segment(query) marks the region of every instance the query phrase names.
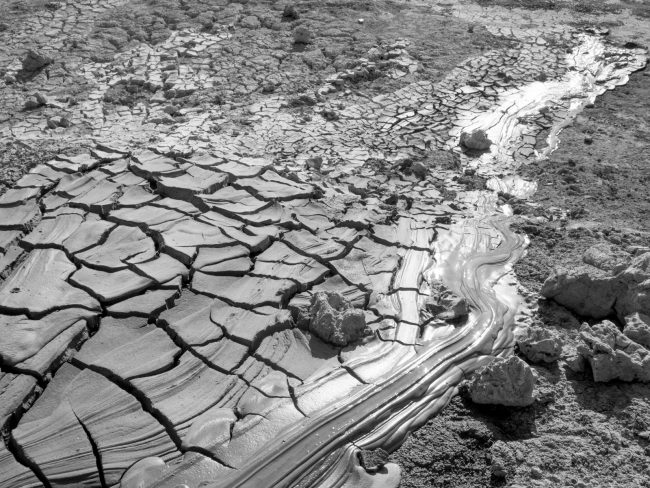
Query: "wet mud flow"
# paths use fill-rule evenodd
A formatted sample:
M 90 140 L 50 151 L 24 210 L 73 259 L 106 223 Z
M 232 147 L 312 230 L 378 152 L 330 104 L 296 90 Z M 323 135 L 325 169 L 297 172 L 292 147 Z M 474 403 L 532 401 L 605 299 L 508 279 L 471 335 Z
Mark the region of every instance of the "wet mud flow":
M 44 141 L 61 150 L 40 159 L 0 196 L 0 410 L 5 442 L 0 445 L 0 486 L 243 487 L 306 487 L 399 486 L 399 469 L 391 463 L 373 474 L 360 465 L 359 452 L 397 449 L 408 435 L 447 405 L 463 379 L 494 357 L 512 354 L 515 330 L 529 319 L 512 266 L 526 253 L 527 237 L 510 229 L 512 208 L 499 197 L 507 194 L 524 200 L 536 191 L 536 183 L 517 176 L 519 168 L 544 159 L 562 144 L 562 132 L 587 105 L 646 65 L 646 50 L 609 41 L 603 29 L 571 26 L 552 21 L 525 27 L 526 13 L 423 3 L 407 7 L 470 29 L 483 29 L 495 46 L 458 59 L 441 76 L 431 76 L 423 56 L 407 38 L 382 39 L 346 65 L 330 70 L 327 49 L 314 49 L 326 28 L 297 20 L 283 6 L 215 3 L 209 26 L 204 16 L 169 20 L 143 30 L 120 28 L 134 21 L 128 14 L 139 2 L 64 2 L 33 12 L 35 24 L 52 32 L 52 46 L 32 46 L 33 32 L 19 21 L 2 32 L 0 96 L 9 109 L 0 120 L 0 142 L 32 152 Z M 341 36 L 364 29 L 376 20 L 352 19 L 341 30 Z M 389 24 L 395 11 L 384 5 L 377 15 Z M 62 95 L 62 85 L 80 86 L 78 95 Z M 378 94 L 368 89 L 378 79 L 383 84 Z

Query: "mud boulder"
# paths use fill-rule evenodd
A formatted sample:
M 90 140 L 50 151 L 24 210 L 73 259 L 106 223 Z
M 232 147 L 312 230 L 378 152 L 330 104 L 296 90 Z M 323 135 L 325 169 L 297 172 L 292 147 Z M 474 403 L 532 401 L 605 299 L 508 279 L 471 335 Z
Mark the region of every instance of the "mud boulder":
M 558 360 L 562 352 L 562 344 L 558 336 L 550 330 L 539 327 L 530 327 L 522 337 L 517 340 L 517 344 L 520 352 L 524 356 L 531 362 L 536 363 L 551 363 Z
M 582 342 L 577 348 L 577 352 L 588 362 L 591 367 L 594 381 L 599 382 L 606 382 L 614 380 L 650 382 L 650 352 L 645 348 L 622 333 L 612 322 L 606 320 L 591 327 L 583 323 L 580 334 Z
M 298 26 L 293 32 L 293 36 L 295 44 L 308 44 L 312 41 L 312 36 L 311 32 L 307 27 L 303 26 Z
M 623 332 L 630 339 L 647 348 L 650 348 L 650 316 L 638 312 L 625 317 L 625 324 Z
M 541 295 L 562 305 L 582 316 L 602 319 L 612 314 L 614 304 L 622 289 L 622 285 L 619 280 L 608 273 L 592 266 L 585 265 L 569 269 L 557 269 L 545 281 L 541 290 Z
M 629 265 L 631 259 L 630 254 L 620 249 L 617 249 L 609 243 L 599 243 L 587 249 L 583 256 L 583 261 L 588 264 L 598 268 L 604 271 L 613 272 L 619 272 Z
M 492 144 L 485 131 L 479 129 L 471 132 L 472 133 L 464 132 L 462 133 L 460 139 L 460 143 L 463 148 L 473 151 L 487 151 Z
M 433 317 L 438 319 L 452 322 L 464 320 L 467 316 L 469 312 L 469 306 L 467 302 L 464 298 L 459 296 L 439 282 L 431 285 L 430 295 L 425 304 L 422 314 L 425 321 Z
M 628 267 L 617 275 L 617 279 L 623 283 L 624 287 L 619 296 L 615 305 L 615 309 L 619 319 L 623 321 L 626 317 L 635 313 L 640 313 L 646 315 L 650 315 L 650 253 L 645 253 L 633 259 Z
M 467 385 L 467 393 L 474 403 L 520 407 L 529 406 L 534 402 L 533 393 L 536 379 L 531 368 L 515 355 L 507 359 L 497 358 L 488 365 L 478 371 Z
M 22 71 L 26 73 L 34 73 L 39 70 L 52 63 L 54 59 L 47 55 L 43 52 L 39 50 L 30 49 L 22 60 Z
M 338 346 L 344 346 L 357 341 L 363 337 L 372 334 L 372 330 L 366 325 L 365 316 L 362 310 L 356 309 L 342 296 L 338 293 L 332 292 L 318 292 L 313 296 L 311 304 L 311 319 L 309 325 L 309 330 L 325 341 Z

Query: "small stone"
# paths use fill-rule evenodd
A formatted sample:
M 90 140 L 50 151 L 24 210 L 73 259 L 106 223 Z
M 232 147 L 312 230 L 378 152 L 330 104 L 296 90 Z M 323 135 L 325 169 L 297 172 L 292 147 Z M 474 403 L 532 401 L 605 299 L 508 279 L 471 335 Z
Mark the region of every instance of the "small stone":
M 44 53 L 38 50 L 34 50 L 30 49 L 22 61 L 22 70 L 26 72 L 32 73 L 39 70 L 53 62 L 53 58 L 44 54 Z
M 552 299 L 556 302 L 583 316 L 601 319 L 610 315 L 621 289 L 621 283 L 607 273 L 592 266 L 577 266 L 570 269 L 557 269 L 545 281 L 540 292 L 542 296 Z
M 293 5 L 286 5 L 283 11 L 282 19 L 286 21 L 293 21 L 299 19 L 299 15 L 296 9 Z
M 39 108 L 44 105 L 34 96 L 29 96 L 25 101 L 23 105 L 23 110 L 27 111 L 32 110 Z
M 259 29 L 261 25 L 260 21 L 259 20 L 256 16 L 252 15 L 251 16 L 247 16 L 241 19 L 240 21 L 240 25 L 245 28 L 252 29 Z
M 507 359 L 496 358 L 490 364 L 479 370 L 467 385 L 467 390 L 471 399 L 474 403 L 522 407 L 531 405 L 533 401 L 533 391 L 536 380 L 531 368 L 515 355 Z
M 516 461 L 515 456 L 507 444 L 504 441 L 498 440 L 490 446 L 490 461 L 491 473 L 494 478 L 503 479 L 507 477 L 508 473 L 512 468 Z
M 315 171 L 320 171 L 322 166 L 323 160 L 321 156 L 315 156 L 310 158 L 306 161 L 306 165 L 308 169 L 311 169 Z
M 630 339 L 650 349 L 650 316 L 638 312 L 625 317 L 625 326 L 623 332 Z
M 590 364 L 594 382 L 605 382 L 616 380 L 631 382 L 637 381 L 642 382 L 650 382 L 650 351 L 623 334 L 612 322 L 605 320 L 591 327 L 586 324 L 582 326 L 580 334 L 583 344 L 578 345 L 577 352 Z
M 293 36 L 295 44 L 306 44 L 310 43 L 312 38 L 311 31 L 307 28 L 303 26 L 300 26 L 293 30 Z
M 488 151 L 492 143 L 487 136 L 484 130 L 478 129 L 470 133 L 462 132 L 460 139 L 460 143 L 464 148 L 475 151 Z
M 440 283 L 436 283 L 431 288 L 430 296 L 425 303 L 425 311 L 432 316 L 442 320 L 453 322 L 462 320 L 467 317 L 469 310 L 469 306 L 467 302 L 464 298 L 459 296 Z
M 358 454 L 359 461 L 362 467 L 369 473 L 376 473 L 385 465 L 388 460 L 388 453 L 384 450 L 380 448 L 369 450 L 364 449 L 359 451 Z
M 562 344 L 557 335 L 549 330 L 538 327 L 532 327 L 527 330 L 526 335 L 518 340 L 517 344 L 521 353 L 530 361 L 534 363 L 551 363 L 558 360 L 562 352 Z
M 62 116 L 54 116 L 47 119 L 47 124 L 48 128 L 53 129 L 57 129 L 55 128 L 62 127 L 66 128 L 71 125 L 70 121 L 66 118 Z
M 325 341 L 338 346 L 345 346 L 362 338 L 372 334 L 372 330 L 366 326 L 365 316 L 362 310 L 355 309 L 348 300 L 338 293 L 334 292 L 318 292 L 312 297 L 311 308 L 311 318 L 309 326 L 309 330 Z
M 411 171 L 412 171 L 414 175 L 420 179 L 425 179 L 428 173 L 428 169 L 427 168 L 422 162 L 417 161 L 412 163 L 411 167 Z

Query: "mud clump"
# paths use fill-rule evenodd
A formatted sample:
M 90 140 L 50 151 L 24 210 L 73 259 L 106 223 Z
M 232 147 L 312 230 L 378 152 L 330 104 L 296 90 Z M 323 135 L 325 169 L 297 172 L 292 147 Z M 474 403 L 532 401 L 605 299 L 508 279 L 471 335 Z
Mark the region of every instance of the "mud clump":
M 54 59 L 41 51 L 37 50 L 30 49 L 23 59 L 22 62 L 22 70 L 23 74 L 28 75 L 33 74 L 52 63 Z
M 282 20 L 287 21 L 291 21 L 298 20 L 299 18 L 299 14 L 295 7 L 292 5 L 286 5 L 283 11 L 282 18 Z
M 581 337 L 583 344 L 578 345 L 577 351 L 588 363 L 591 368 L 594 381 L 599 382 L 606 382 L 616 380 L 620 380 L 628 382 L 650 382 L 650 351 L 621 332 L 612 322 L 606 320 L 591 327 L 585 324 L 581 328 Z
M 309 44 L 312 40 L 312 36 L 311 32 L 308 28 L 303 26 L 298 26 L 293 32 L 294 43 L 301 45 Z
M 562 353 L 562 343 L 557 335 L 549 330 L 538 327 L 530 327 L 524 336 L 518 339 L 517 344 L 519 350 L 522 355 L 532 363 L 553 363 L 559 359 Z
M 434 284 L 432 288 L 430 295 L 425 304 L 422 313 L 424 320 L 434 318 L 445 321 L 452 322 L 459 322 L 465 320 L 469 312 L 469 306 L 467 302 L 464 298 L 459 296 L 441 284 Z
M 344 298 L 339 293 L 331 292 L 318 292 L 313 296 L 311 304 L 311 319 L 309 325 L 309 330 L 325 341 L 335 345 L 343 347 L 373 333 L 372 330 L 366 325 L 365 316 L 362 310 L 356 309 Z
M 460 139 L 460 143 L 462 147 L 468 150 L 472 151 L 481 152 L 488 151 L 492 143 L 485 132 L 484 130 L 478 129 L 470 133 L 462 132 Z
M 385 450 L 378 448 L 379 449 L 369 450 L 363 449 L 358 452 L 358 456 L 360 464 L 368 473 L 377 473 L 388 461 L 389 454 Z
M 578 266 L 572 269 L 559 269 L 554 271 L 544 283 L 541 290 L 542 297 L 550 298 L 580 315 L 597 319 L 602 319 L 610 315 L 615 302 L 620 290 L 620 286 L 612 281 L 611 277 L 608 273 L 591 266 Z
M 530 406 L 534 402 L 533 392 L 536 381 L 535 375 L 527 364 L 515 355 L 507 359 L 497 358 L 488 365 L 479 370 L 476 374 L 465 386 L 465 394 L 475 403 L 480 404 L 522 407 Z
M 577 266 L 571 269 L 559 269 L 552 273 L 542 286 L 541 294 L 568 308 L 579 315 L 596 319 L 602 319 L 615 314 L 623 323 L 627 323 L 627 317 L 637 314 L 636 319 L 641 320 L 646 316 L 650 315 L 650 253 L 644 253 L 634 258 L 628 267 L 618 273 L 614 274 L 589 265 Z M 616 265 L 615 269 L 620 269 L 620 265 Z

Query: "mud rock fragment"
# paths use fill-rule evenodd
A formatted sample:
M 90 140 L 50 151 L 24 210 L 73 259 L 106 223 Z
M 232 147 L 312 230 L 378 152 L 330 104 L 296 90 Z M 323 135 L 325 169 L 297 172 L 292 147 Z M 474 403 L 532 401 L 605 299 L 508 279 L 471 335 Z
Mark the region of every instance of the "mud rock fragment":
M 623 332 L 626 336 L 635 342 L 642 345 L 647 348 L 650 348 L 650 316 L 638 312 L 625 317 L 625 326 Z
M 282 16 L 283 20 L 288 21 L 293 21 L 298 19 L 299 15 L 296 9 L 293 5 L 286 5 L 283 11 L 283 15 Z
M 513 451 L 505 441 L 497 440 L 490 448 L 490 462 L 492 476 L 498 479 L 504 479 L 513 471 L 516 464 L 516 457 Z
M 559 359 L 562 352 L 562 343 L 556 334 L 549 330 L 538 327 L 532 327 L 527 330 L 526 334 L 517 341 L 520 352 L 530 361 L 534 363 L 552 363 Z
M 425 304 L 425 311 L 424 313 L 441 320 L 452 321 L 459 321 L 464 319 L 469 313 L 469 305 L 465 299 L 457 295 L 442 284 L 437 283 L 432 286 L 431 294 Z M 425 321 L 428 317 L 424 316 Z
M 638 312 L 646 315 L 650 315 L 650 253 L 644 253 L 634 258 L 630 265 L 626 269 L 619 273 L 616 277 L 622 284 L 623 289 L 619 291 L 614 308 L 619 319 L 623 320 L 628 316 Z
M 507 359 L 498 358 L 477 372 L 467 385 L 467 391 L 473 403 L 522 407 L 531 405 L 534 401 L 533 392 L 536 379 L 530 367 L 515 355 Z
M 416 177 L 420 179 L 425 179 L 428 173 L 428 169 L 427 168 L 422 162 L 416 161 L 417 162 L 413 162 L 411 166 L 411 170 Z
M 66 128 L 71 125 L 70 121 L 65 117 L 61 116 L 54 116 L 47 119 L 47 124 L 48 128 L 53 129 L 57 129 L 55 128 L 62 127 Z
M 604 243 L 600 243 L 589 248 L 583 255 L 583 261 L 604 271 L 618 272 L 625 268 L 630 262 L 630 255 L 622 250 L 616 250 L 610 244 Z
M 370 450 L 363 449 L 358 452 L 359 461 L 362 467 L 369 473 L 375 473 L 381 469 L 385 465 L 388 460 L 388 453 L 379 447 L 378 449 Z
M 611 314 L 613 306 L 621 289 L 619 281 L 603 271 L 591 266 L 579 266 L 572 269 L 559 269 L 554 271 L 544 283 L 541 290 L 542 296 L 549 298 L 583 316 L 601 319 Z
M 293 32 L 293 36 L 295 44 L 306 44 L 310 43 L 312 38 L 310 30 L 304 26 L 298 26 Z
M 325 341 L 338 346 L 345 346 L 371 334 L 371 329 L 366 326 L 365 316 L 362 310 L 356 309 L 342 296 L 335 292 L 318 292 L 313 296 L 311 306 L 311 318 L 309 326 L 309 330 Z
M 606 382 L 614 380 L 650 382 L 650 351 L 623 334 L 612 322 L 606 320 L 591 327 L 585 324 L 581 328 L 581 338 L 583 342 L 577 348 L 578 354 L 586 360 L 591 367 L 594 381 L 601 382 Z
M 484 130 L 478 129 L 470 133 L 462 132 L 460 139 L 460 144 L 465 148 L 474 151 L 488 151 L 492 143 L 487 136 Z
M 53 59 L 42 52 L 42 51 L 30 49 L 23 59 L 22 62 L 22 70 L 27 73 L 33 73 L 52 63 Z
M 259 29 L 261 25 L 260 21 L 259 21 L 258 17 L 254 16 L 255 15 L 251 15 L 245 17 L 240 20 L 240 25 L 245 28 L 250 29 Z
M 26 111 L 33 110 L 41 107 L 45 104 L 35 95 L 33 95 L 26 98 L 23 105 L 23 110 Z

